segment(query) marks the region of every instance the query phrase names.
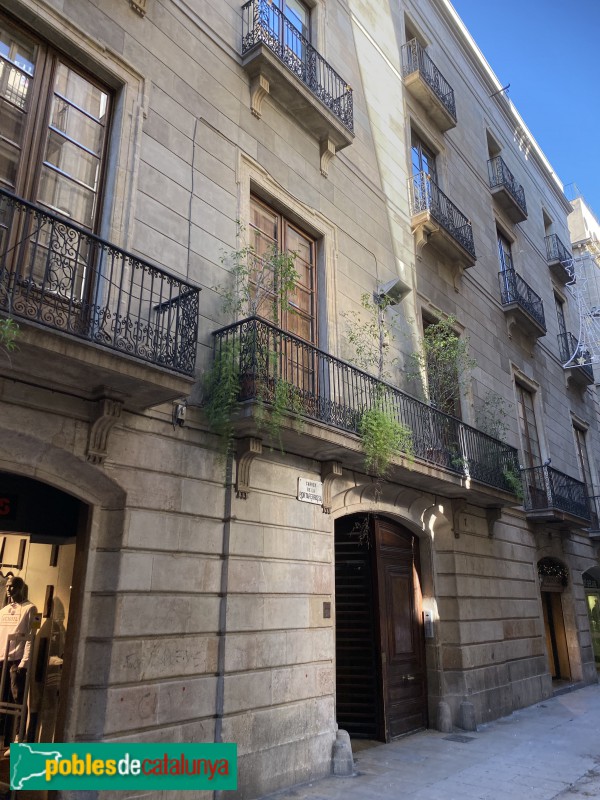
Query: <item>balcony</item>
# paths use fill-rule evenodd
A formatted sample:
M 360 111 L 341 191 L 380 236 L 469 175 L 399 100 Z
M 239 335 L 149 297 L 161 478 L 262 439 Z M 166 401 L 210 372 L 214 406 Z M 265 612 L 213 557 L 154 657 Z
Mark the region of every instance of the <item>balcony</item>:
M 406 89 L 418 100 L 425 109 L 440 131 L 444 132 L 456 126 L 457 120 L 454 91 L 423 48 L 415 38 L 401 47 L 402 61 L 402 73 Z
M 499 272 L 499 280 L 501 295 L 501 300 L 506 316 L 511 335 L 515 327 L 521 330 L 526 336 L 536 339 L 546 334 L 545 318 L 542 300 L 521 277 L 514 269 L 507 269 Z
M 193 382 L 198 326 L 199 289 L 138 257 L 41 208 L 0 189 L 0 311 L 13 316 L 21 328 L 17 352 L 10 365 L 3 365 L 3 373 L 31 377 L 51 388 L 74 391 L 81 396 L 92 398 L 105 392 L 122 398 L 127 407 L 143 408 L 187 395 Z
M 567 380 L 570 384 L 584 388 L 594 384 L 594 374 L 592 365 L 589 363 L 590 355 L 588 351 L 581 348 L 577 339 L 573 334 L 567 332 L 558 335 L 558 341 L 560 354 L 563 365 L 570 362 L 565 369 Z
M 539 466 L 521 470 L 524 496 L 524 507 L 528 521 L 538 524 L 559 523 L 568 527 L 583 528 L 590 527 L 591 515 L 585 484 L 549 466 Z
M 442 255 L 462 269 L 474 266 L 476 258 L 471 221 L 449 200 L 427 173 L 421 171 L 408 180 L 409 196 L 412 229 L 417 238 L 417 253 L 426 244 L 430 244 Z
M 260 407 L 262 416 L 273 401 L 278 382 L 283 381 L 292 390 L 286 393 L 290 418 L 289 426 L 283 429 L 281 443 L 285 450 L 322 461 L 339 460 L 348 468 L 364 471 L 364 458 L 358 433 L 362 414 L 371 408 L 382 407 L 411 431 L 414 465 L 408 466 L 399 458 L 395 459 L 394 476 L 405 484 L 450 497 L 465 497 L 482 506 L 496 506 L 514 502 L 514 475 L 518 473 L 518 457 L 515 449 L 445 414 L 333 356 L 261 319 L 252 317 L 214 332 L 215 356 L 233 362 L 224 370 L 230 374 L 232 368 L 239 376 L 239 413 L 234 424 L 236 437 L 261 436 L 268 438 L 268 426 L 259 425 L 253 408 Z M 298 432 L 297 417 L 302 420 L 302 430 Z M 277 447 L 280 442 L 266 442 Z
M 547 258 L 549 269 L 556 280 L 563 284 L 567 284 L 573 280 L 573 257 L 571 253 L 556 234 L 551 234 L 545 238 L 547 253 Z
M 281 105 L 302 125 L 319 140 L 321 147 L 321 169 L 326 175 L 328 162 L 335 153 L 353 142 L 353 96 L 351 88 L 270 0 L 251 0 L 242 7 L 242 65 L 251 79 L 251 109 L 254 116 L 261 117 L 263 99 L 268 94 Z
M 600 495 L 594 495 L 592 496 L 588 496 L 588 502 L 590 513 L 590 521 L 589 532 L 590 538 L 600 540 Z M 598 490 L 596 486 L 596 491 Z
M 513 223 L 522 222 L 528 217 L 527 209 L 523 187 L 517 182 L 501 157 L 497 156 L 488 161 L 488 172 L 491 191 L 494 198 Z

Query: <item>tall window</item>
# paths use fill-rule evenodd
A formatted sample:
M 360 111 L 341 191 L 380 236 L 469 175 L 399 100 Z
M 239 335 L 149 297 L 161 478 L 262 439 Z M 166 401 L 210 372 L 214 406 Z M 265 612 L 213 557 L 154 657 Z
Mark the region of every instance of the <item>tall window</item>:
M 272 0 L 266 8 L 270 7 L 270 11 L 268 11 L 269 27 L 280 44 L 285 47 L 284 58 L 288 66 L 300 73 L 306 60 L 306 41 L 310 41 L 310 12 L 307 6 L 299 0 Z
M 564 310 L 564 302 L 555 294 L 555 304 L 559 329 L 559 333 L 564 340 L 564 346 L 567 347 L 566 337 L 567 331 L 565 315 Z
M 259 255 L 264 256 L 269 250 L 292 252 L 296 253 L 295 268 L 299 276 L 295 290 L 290 298 L 291 309 L 279 309 L 279 327 L 309 342 L 316 343 L 316 297 L 315 240 L 282 215 L 266 205 L 256 197 L 251 197 L 251 218 L 250 222 L 251 244 Z M 270 309 L 264 308 L 264 316 L 272 319 Z
M 0 186 L 45 207 L 50 211 L 59 214 L 88 229 L 93 229 L 97 221 L 110 107 L 109 92 L 45 44 L 15 28 L 0 17 Z
M 427 174 L 437 185 L 436 157 L 432 150 L 413 132 L 411 139 L 411 149 L 412 171 L 413 176 L 423 173 Z
M 589 457 L 586 440 L 586 431 L 575 425 L 574 428 L 578 457 L 582 479 L 586 485 L 588 497 L 592 495 L 592 477 Z
M 523 454 L 523 466 L 527 469 L 541 465 L 541 453 L 540 444 L 534 409 L 534 394 L 521 385 L 517 384 L 517 393 L 519 421 Z
M 309 23 L 310 17 L 310 13 L 308 7 L 299 0 L 273 0 L 273 5 L 281 10 L 286 19 L 303 35 L 305 39 L 310 40 L 310 27 Z
M 498 251 L 501 270 L 503 272 L 514 269 L 512 257 L 511 244 L 507 238 L 503 234 L 498 231 L 497 234 Z

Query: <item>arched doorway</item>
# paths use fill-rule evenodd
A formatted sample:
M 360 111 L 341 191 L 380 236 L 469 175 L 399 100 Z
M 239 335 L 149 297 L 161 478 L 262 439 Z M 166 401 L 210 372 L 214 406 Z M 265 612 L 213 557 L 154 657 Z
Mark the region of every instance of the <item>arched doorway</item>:
M 398 736 L 424 728 L 427 724 L 427 699 L 425 653 L 421 601 L 421 586 L 418 538 L 400 525 L 372 514 L 345 516 L 335 523 L 336 617 L 336 709 L 338 725 L 353 737 L 388 741 Z
M 555 680 L 570 680 L 571 674 L 562 603 L 562 594 L 568 585 L 568 571 L 565 565 L 553 558 L 545 557 L 538 562 L 538 572 L 543 610 L 546 645 L 551 676 Z
M 600 670 L 600 567 L 595 567 L 583 573 L 583 581 L 586 597 L 586 603 L 588 612 L 594 657 L 597 669 Z
M 0 606 L 4 607 L 6 602 L 5 586 L 9 576 L 21 578 L 25 582 L 27 599 L 37 607 L 37 616 L 30 630 L 31 647 L 21 711 L 14 710 L 6 729 L 7 740 L 13 741 L 17 735 L 20 741 L 51 742 L 61 737 L 60 726 L 63 720 L 70 669 L 69 654 L 72 650 L 72 621 L 77 582 L 81 577 L 77 566 L 87 525 L 88 506 L 65 492 L 31 478 L 0 472 Z M 8 758 L 0 759 L 0 784 L 8 780 Z M 1 698 L 9 704 L 12 698 L 7 691 Z M 0 709 L 6 711 L 8 707 L 3 705 Z M 5 670 L 6 683 L 9 670 Z M 4 662 L 5 651 L 0 656 Z

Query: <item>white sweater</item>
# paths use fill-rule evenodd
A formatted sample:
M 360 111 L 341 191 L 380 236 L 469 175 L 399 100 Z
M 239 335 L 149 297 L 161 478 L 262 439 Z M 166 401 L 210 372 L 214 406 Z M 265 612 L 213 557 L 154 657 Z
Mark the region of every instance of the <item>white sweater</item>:
M 30 602 L 26 600 L 21 603 L 10 603 L 0 610 L 0 662 L 4 660 L 9 637 L 19 636 L 10 640 L 8 654 L 8 661 L 19 661 L 19 667 L 27 668 L 29 661 L 31 642 L 26 639 L 32 631 L 33 618 L 37 611 L 36 607 Z

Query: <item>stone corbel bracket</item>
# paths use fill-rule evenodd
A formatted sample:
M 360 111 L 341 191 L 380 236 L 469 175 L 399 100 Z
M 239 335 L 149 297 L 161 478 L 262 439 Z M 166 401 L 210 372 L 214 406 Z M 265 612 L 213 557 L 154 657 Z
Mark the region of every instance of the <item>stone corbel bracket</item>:
M 109 435 L 112 429 L 120 419 L 123 406 L 123 401 L 107 397 L 102 397 L 97 402 L 97 414 L 90 427 L 88 444 L 86 456 L 88 461 L 93 464 L 102 465 L 107 457 L 107 448 Z
M 251 112 L 256 118 L 260 119 L 262 114 L 262 103 L 264 98 L 270 91 L 270 86 L 268 78 L 260 73 L 251 79 L 250 85 L 251 103 Z
M 320 169 L 321 173 L 324 177 L 328 177 L 328 172 L 329 164 L 336 154 L 336 148 L 334 143 L 328 136 L 320 141 Z
M 144 17 L 146 13 L 147 9 L 148 0 L 129 0 L 131 8 L 142 17 Z
M 460 538 L 460 515 L 465 509 L 467 505 L 466 499 L 461 498 L 457 498 L 453 500 L 453 510 L 452 514 L 454 534 L 455 538 Z
M 495 525 L 500 519 L 502 515 L 502 508 L 498 506 L 496 507 L 490 507 L 486 509 L 486 517 L 488 528 L 488 535 L 491 539 L 495 534 Z
M 236 496 L 241 499 L 246 499 L 248 491 L 250 490 L 250 476 L 251 464 L 256 457 L 262 454 L 262 440 L 254 437 L 247 437 L 239 441 L 238 446 L 236 462 Z
M 334 480 L 342 475 L 342 466 L 341 462 L 333 461 L 322 462 L 321 469 L 321 478 L 323 485 L 323 503 L 322 507 L 323 513 L 328 514 L 331 512 L 331 488 Z

